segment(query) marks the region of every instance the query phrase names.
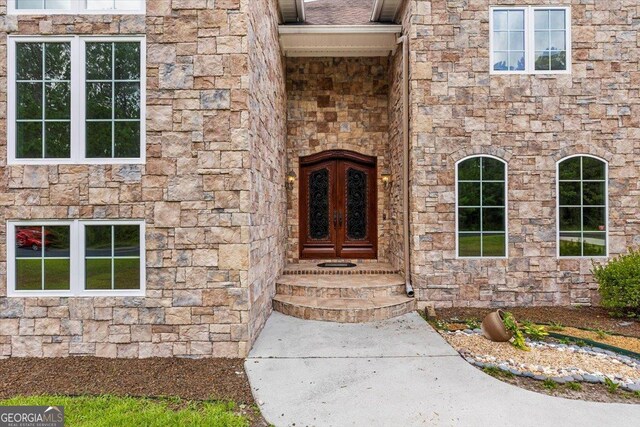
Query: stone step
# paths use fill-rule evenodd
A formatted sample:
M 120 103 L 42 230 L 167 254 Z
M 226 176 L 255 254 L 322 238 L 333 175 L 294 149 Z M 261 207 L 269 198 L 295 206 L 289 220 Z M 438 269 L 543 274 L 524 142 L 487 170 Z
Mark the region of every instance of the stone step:
M 342 298 L 323 298 L 286 295 L 275 295 L 273 302 L 274 309 L 284 314 L 304 319 L 312 320 L 331 321 L 345 323 L 360 323 L 378 320 L 383 320 L 402 315 L 415 310 L 415 299 L 401 296 L 378 297 L 366 299 Z
M 356 298 L 364 299 L 395 296 L 406 296 L 404 280 L 399 274 L 387 274 L 383 275 L 352 275 L 348 276 L 336 275 L 283 275 L 276 281 L 276 294 L 280 295 L 313 297 L 320 298 Z
M 348 260 L 303 260 L 296 263 L 289 264 L 284 268 L 283 275 L 366 275 L 389 274 L 396 274 L 400 272 L 389 263 L 376 261 Z M 330 268 L 324 267 L 318 267 L 318 264 L 330 261 L 341 262 L 352 262 L 357 265 L 354 267 L 345 267 L 347 268 L 337 267 Z

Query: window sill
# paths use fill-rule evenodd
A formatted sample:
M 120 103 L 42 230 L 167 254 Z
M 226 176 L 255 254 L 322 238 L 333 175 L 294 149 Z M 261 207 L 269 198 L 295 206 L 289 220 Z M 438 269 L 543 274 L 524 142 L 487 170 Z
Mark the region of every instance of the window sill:
M 12 298 L 48 298 L 52 297 L 67 298 L 80 298 L 87 297 L 91 298 L 100 297 L 144 297 L 146 296 L 144 291 L 137 290 L 133 291 L 121 291 L 106 290 L 102 291 L 86 291 L 79 293 L 75 293 L 68 291 L 10 291 L 7 293 L 7 297 Z
M 542 78 L 547 77 L 555 77 L 565 75 L 571 75 L 571 71 L 565 71 L 545 71 L 544 72 L 540 71 L 535 72 L 523 71 L 490 71 L 490 75 L 495 76 L 508 75 L 522 75 L 542 77 Z
M 146 164 L 146 159 L 140 158 L 135 159 L 85 159 L 81 160 L 65 159 L 9 159 L 6 166 L 15 166 L 38 165 L 46 166 L 65 165 L 142 165 Z

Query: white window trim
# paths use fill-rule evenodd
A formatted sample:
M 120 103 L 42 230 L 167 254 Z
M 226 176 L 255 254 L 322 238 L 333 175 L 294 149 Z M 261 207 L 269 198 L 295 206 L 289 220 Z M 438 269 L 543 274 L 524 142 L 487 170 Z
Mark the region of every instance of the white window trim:
M 40 220 L 18 221 L 9 220 L 7 224 L 7 297 L 94 297 L 105 296 L 109 297 L 140 296 L 145 296 L 146 288 L 146 252 L 145 237 L 146 233 L 144 220 Z M 84 258 L 85 254 L 84 235 L 84 228 L 88 225 L 138 225 L 140 229 L 140 289 L 130 290 L 85 290 Z M 16 273 L 15 253 L 15 228 L 21 226 L 62 226 L 65 225 L 70 226 L 70 290 L 15 290 Z
M 511 74 L 552 75 L 571 74 L 572 64 L 572 55 L 571 6 L 496 6 L 490 8 L 489 19 L 489 27 L 490 49 L 489 47 L 490 61 L 489 67 L 491 75 L 507 75 Z M 493 23 L 494 11 L 499 11 L 502 10 L 523 10 L 525 13 L 525 70 L 519 71 L 506 71 L 494 70 L 494 27 Z M 535 70 L 535 24 L 534 22 L 536 10 L 565 10 L 567 70 Z
M 609 163 L 605 159 L 595 156 L 587 154 L 575 154 L 563 158 L 556 162 L 556 246 L 556 257 L 560 260 L 583 259 L 608 259 L 609 257 L 610 234 L 609 229 Z M 605 234 L 606 243 L 605 250 L 605 255 L 601 255 L 591 256 L 587 255 L 577 256 L 560 256 L 560 209 L 560 180 L 559 167 L 561 163 L 574 157 L 589 157 L 600 161 L 605 164 Z M 580 233 L 584 233 L 583 229 Z
M 16 0 L 8 0 L 7 5 L 7 14 L 12 15 L 38 15 L 71 14 L 75 15 L 78 14 L 85 15 L 100 14 L 123 15 L 142 15 L 146 14 L 146 0 L 143 0 L 139 9 L 124 10 L 107 9 L 101 10 L 90 10 L 86 8 L 86 1 L 73 0 L 71 9 L 16 9 Z
M 82 36 L 8 36 L 7 51 L 7 155 L 7 165 L 93 164 L 145 164 L 146 160 L 146 36 L 110 36 L 106 37 Z M 71 158 L 54 158 L 26 159 L 16 158 L 16 42 L 33 42 L 37 43 L 60 42 L 71 42 Z M 140 48 L 140 158 L 89 158 L 83 156 L 86 151 L 85 130 L 85 80 L 86 76 L 85 57 L 85 42 L 140 42 Z
M 508 182 L 509 172 L 509 165 L 504 159 L 488 154 L 474 154 L 465 157 L 459 160 L 455 164 L 455 246 L 455 258 L 461 260 L 483 260 L 508 259 L 509 255 L 509 209 L 508 190 L 509 186 Z M 459 182 L 458 175 L 458 168 L 459 164 L 466 160 L 473 158 L 478 158 L 483 157 L 494 159 L 499 161 L 504 165 L 505 171 L 505 188 L 504 192 L 505 206 L 505 256 L 478 256 L 468 257 L 459 255 L 459 225 L 458 210 L 459 206 L 458 193 Z

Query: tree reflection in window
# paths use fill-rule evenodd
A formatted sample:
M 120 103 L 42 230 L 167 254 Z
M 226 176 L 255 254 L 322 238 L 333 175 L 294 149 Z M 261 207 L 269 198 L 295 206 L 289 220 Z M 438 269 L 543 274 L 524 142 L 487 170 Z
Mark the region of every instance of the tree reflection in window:
M 477 156 L 462 161 L 457 165 L 458 245 L 458 257 L 501 257 L 506 255 L 506 165 L 503 161 L 487 156 Z
M 140 63 L 140 42 L 86 42 L 86 158 L 136 158 L 140 156 L 140 104 L 141 100 Z
M 585 156 L 575 156 L 562 161 L 558 166 L 558 200 L 559 256 L 606 256 L 607 252 L 607 166 L 605 162 L 596 158 Z

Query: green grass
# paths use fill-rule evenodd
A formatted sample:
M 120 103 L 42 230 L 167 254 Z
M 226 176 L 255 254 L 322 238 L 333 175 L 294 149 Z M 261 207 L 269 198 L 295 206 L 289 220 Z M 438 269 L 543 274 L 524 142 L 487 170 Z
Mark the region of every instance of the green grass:
M 33 259 L 18 259 L 16 265 L 16 276 L 17 284 L 16 288 L 19 290 L 42 290 L 42 259 L 38 258 Z M 68 290 L 70 286 L 70 261 L 67 259 L 45 259 L 44 264 L 45 286 L 45 290 Z
M 568 384 L 567 382 L 567 387 L 571 390 L 575 391 L 579 391 L 582 390 L 582 386 L 580 383 L 576 382 L 569 382 Z
M 487 366 L 482 369 L 485 373 L 492 376 L 496 378 L 513 378 L 514 376 L 512 372 L 506 371 L 494 366 Z
M 25 405 L 64 406 L 65 420 L 65 426 L 78 427 L 89 427 L 134 426 L 155 427 L 166 426 L 249 427 L 249 419 L 234 412 L 236 406 L 232 403 L 204 402 L 193 402 L 176 399 L 153 399 L 125 397 L 103 396 L 93 397 L 85 396 L 75 397 L 53 396 L 35 396 L 33 397 L 17 397 L 6 400 L 0 401 L 0 405 Z
M 550 390 L 554 390 L 558 388 L 558 383 L 549 378 L 548 378 L 543 381 L 542 385 L 545 389 Z
M 115 289 L 139 289 L 140 259 L 117 259 L 116 257 L 114 268 L 115 279 L 114 284 Z M 107 289 L 111 289 L 111 259 L 87 259 L 86 262 L 87 278 L 86 276 L 87 289 L 98 290 Z
M 605 379 L 605 383 L 604 384 L 609 392 L 610 393 L 616 393 L 616 392 L 619 388 L 619 384 L 610 379 L 611 378 L 606 377 Z
M 480 249 L 480 236 L 471 234 L 459 234 L 459 256 L 464 257 L 477 257 L 481 256 Z M 505 252 L 505 239 L 504 234 L 492 235 L 485 235 L 483 237 L 483 256 L 504 256 Z
M 42 290 L 42 258 L 18 259 L 16 267 L 17 290 Z M 70 261 L 66 259 L 45 259 L 45 267 L 44 276 L 45 290 L 68 290 L 70 286 Z M 111 289 L 111 259 L 86 259 L 86 267 L 88 272 L 86 277 L 87 289 L 96 290 Z M 116 259 L 114 268 L 115 278 L 115 289 L 139 289 L 140 265 L 140 259 Z
M 581 256 L 581 248 L 582 243 L 564 240 L 560 240 L 560 256 Z M 602 256 L 606 255 L 606 250 L 605 246 L 584 242 L 584 256 Z

